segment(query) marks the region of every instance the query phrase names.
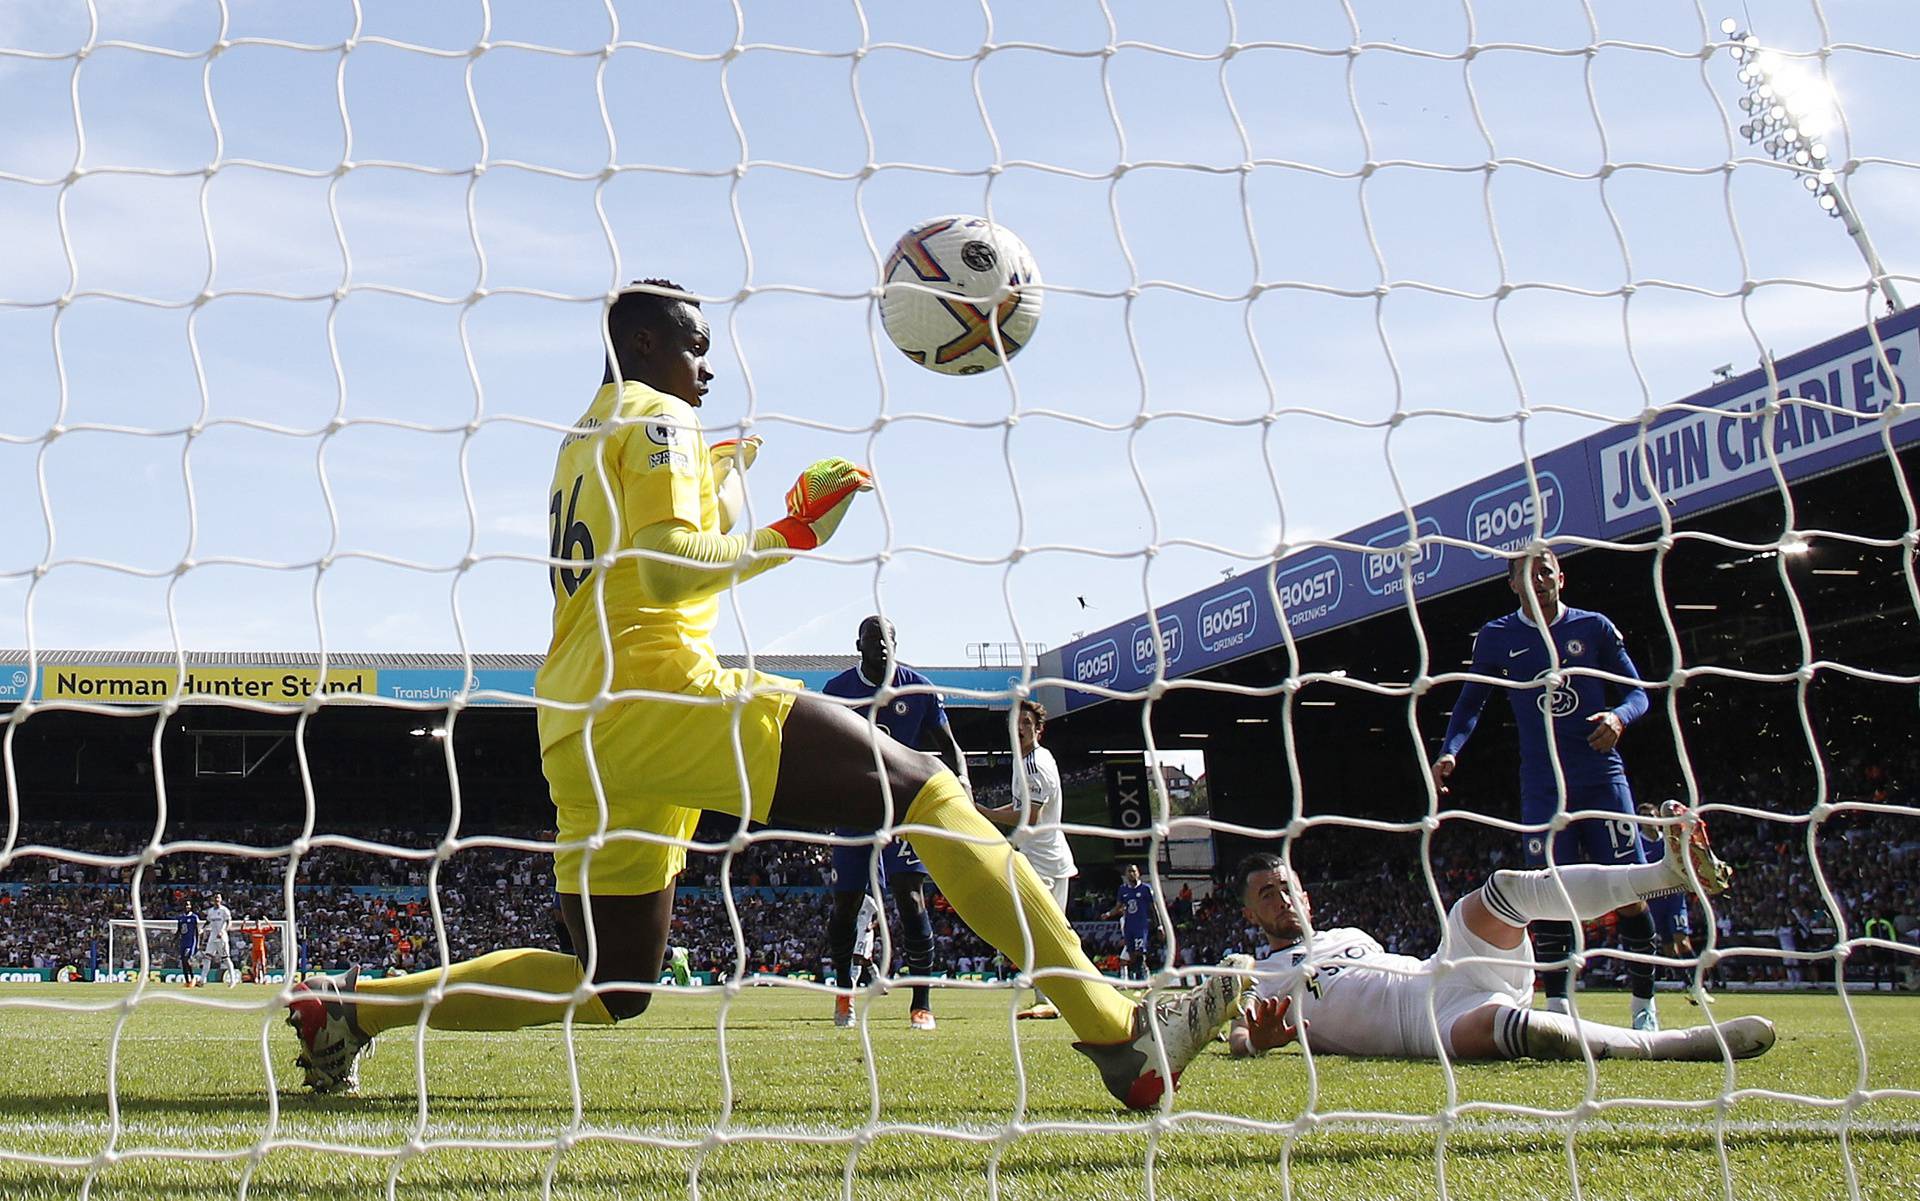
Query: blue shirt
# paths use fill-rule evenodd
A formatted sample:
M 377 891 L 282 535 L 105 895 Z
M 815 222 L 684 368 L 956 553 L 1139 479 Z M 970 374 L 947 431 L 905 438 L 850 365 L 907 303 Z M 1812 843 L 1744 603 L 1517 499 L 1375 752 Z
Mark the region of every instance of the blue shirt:
M 176 917 L 176 932 L 178 940 L 183 943 L 197 941 L 199 922 L 197 914 L 189 912 Z
M 918 686 L 929 690 L 893 696 L 875 715 L 876 724 L 896 740 L 911 748 L 924 750 L 922 740 L 929 728 L 947 728 L 948 720 L 938 694 L 931 690 L 931 681 L 921 673 L 903 665 L 895 665 L 892 686 L 897 689 Z M 877 693 L 878 685 L 867 682 L 858 665 L 830 679 L 822 689 L 824 694 L 845 699 L 868 700 Z M 854 711 L 864 717 L 866 710 L 861 708 Z
M 1502 688 L 1514 715 L 1520 750 L 1520 771 L 1523 796 L 1554 795 L 1556 787 L 1547 741 L 1547 713 L 1553 714 L 1553 732 L 1560 765 L 1570 789 L 1625 781 L 1624 763 L 1617 748 L 1597 753 L 1588 744 L 1593 715 L 1610 711 L 1628 725 L 1648 711 L 1649 699 L 1643 688 L 1619 686 L 1588 674 L 1567 675 L 1550 694 L 1541 679 L 1553 666 L 1542 629 L 1517 611 L 1485 624 L 1476 638 L 1471 669 L 1474 674 L 1521 682 L 1522 686 Z M 1546 628 L 1558 652 L 1560 669 L 1589 668 L 1636 680 L 1640 677 L 1613 622 L 1600 613 L 1563 606 L 1561 615 Z M 1442 755 L 1457 755 L 1468 740 L 1495 685 L 1472 681 L 1464 685 L 1452 712 L 1442 747 Z M 1611 698 L 1615 692 L 1623 694 L 1617 704 Z
M 1148 931 L 1154 912 L 1152 885 L 1144 879 L 1137 884 L 1120 883 L 1116 899 L 1122 908 L 1123 932 L 1130 937 L 1142 936 Z

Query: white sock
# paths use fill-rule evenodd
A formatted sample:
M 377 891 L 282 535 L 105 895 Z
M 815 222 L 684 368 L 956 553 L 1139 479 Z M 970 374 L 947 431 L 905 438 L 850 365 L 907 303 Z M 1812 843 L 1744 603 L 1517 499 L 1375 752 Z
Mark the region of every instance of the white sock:
M 1583 1042 L 1595 1058 L 1654 1059 L 1660 1035 L 1578 1020 L 1567 1015 L 1541 1010 L 1507 1008 L 1496 1016 L 1493 1033 L 1496 1046 L 1506 1058 L 1579 1059 Z
M 1522 928 L 1535 921 L 1588 921 L 1639 901 L 1680 891 L 1685 885 L 1677 884 L 1664 862 L 1624 865 L 1576 864 L 1530 871 L 1497 870 L 1480 891 L 1490 913 L 1507 924 Z M 1572 904 L 1571 911 L 1561 896 L 1561 884 Z

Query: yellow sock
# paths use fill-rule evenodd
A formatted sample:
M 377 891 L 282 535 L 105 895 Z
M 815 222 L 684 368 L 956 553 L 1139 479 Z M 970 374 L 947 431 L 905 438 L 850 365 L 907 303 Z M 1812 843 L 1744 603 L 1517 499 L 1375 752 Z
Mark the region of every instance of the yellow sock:
M 1047 888 L 1024 858 L 1013 851 L 996 828 L 977 812 L 969 796 L 952 772 L 942 771 L 927 783 L 907 808 L 903 823 L 933 827 L 982 842 L 920 834 L 912 835 L 913 847 L 956 912 L 984 940 L 1018 963 L 1030 938 L 1035 968 L 1069 968 L 1092 975 L 1097 971 L 1081 949 L 1079 939 Z M 1131 1038 L 1134 1004 L 1104 982 L 1049 975 L 1044 981 L 1045 993 L 1082 1041 L 1099 1044 L 1124 1042 Z M 1013 889 L 1009 889 L 1008 870 L 1011 859 Z M 1019 916 L 1025 917 L 1026 938 L 1022 932 Z M 1020 910 L 1016 913 L 1014 891 L 1018 891 Z
M 554 994 L 571 994 L 585 976 L 577 957 L 544 950 L 522 948 L 497 951 L 450 966 L 447 984 L 486 984 Z M 428 1025 L 435 1029 L 481 1031 L 511 1030 L 563 1020 L 567 1007 L 567 1000 L 542 1001 L 464 993 L 446 996 L 430 1010 Z M 377 997 L 422 997 L 441 983 L 438 969 L 411 974 L 358 982 L 355 995 Z M 416 1022 L 423 1004 L 362 1004 L 356 1010 L 357 1024 L 367 1036 Z M 612 1018 L 597 995 L 575 1009 L 574 1021 L 586 1024 L 612 1024 Z

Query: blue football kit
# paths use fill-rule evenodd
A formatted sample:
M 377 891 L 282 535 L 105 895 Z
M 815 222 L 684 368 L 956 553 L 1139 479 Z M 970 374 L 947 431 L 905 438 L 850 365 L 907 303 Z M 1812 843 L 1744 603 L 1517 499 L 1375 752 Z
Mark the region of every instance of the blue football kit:
M 1154 913 L 1153 892 L 1151 884 L 1144 880 L 1137 884 L 1120 883 L 1117 894 L 1117 902 L 1122 910 L 1121 921 L 1123 939 L 1129 949 L 1144 955 L 1149 939 Z
M 1562 806 L 1553 766 L 1556 758 L 1566 785 L 1566 811 L 1603 810 L 1632 818 L 1634 805 L 1619 749 L 1596 751 L 1588 744 L 1594 715 L 1611 711 L 1626 725 L 1645 714 L 1650 703 L 1644 688 L 1617 684 L 1586 673 L 1568 674 L 1549 691 L 1543 678 L 1555 666 L 1546 641 L 1551 637 L 1562 673 L 1583 667 L 1638 681 L 1639 675 L 1614 624 L 1600 613 L 1565 606 L 1544 631 L 1526 614 L 1517 611 L 1484 624 L 1476 638 L 1471 669 L 1474 674 L 1515 681 L 1520 686 L 1503 688 L 1515 719 L 1520 751 L 1521 821 L 1530 825 L 1547 823 Z M 1632 820 L 1590 819 L 1574 823 L 1554 837 L 1556 862 L 1643 863 L 1638 827 Z M 1442 745 L 1442 755 L 1457 755 L 1468 740 L 1495 685 L 1471 680 L 1460 691 Z M 1525 839 L 1526 862 L 1535 868 L 1547 862 L 1545 834 L 1534 831 Z
M 921 749 L 923 737 L 931 730 L 948 728 L 948 718 L 929 678 L 907 666 L 895 665 L 892 688 L 922 687 L 925 691 L 894 695 L 884 706 L 863 706 L 853 710 L 864 717 L 870 709 L 876 725 L 897 741 L 910 748 Z M 863 892 L 869 887 L 872 845 L 835 846 L 834 850 L 835 892 Z M 881 882 L 898 873 L 929 874 L 908 841 L 896 836 L 884 849 L 881 859 Z M 858 665 L 830 679 L 821 689 L 824 694 L 838 698 L 871 701 L 880 686 L 867 680 Z M 863 830 L 839 829 L 836 834 L 858 837 L 871 833 Z M 896 798 L 897 817 L 902 816 L 908 798 Z

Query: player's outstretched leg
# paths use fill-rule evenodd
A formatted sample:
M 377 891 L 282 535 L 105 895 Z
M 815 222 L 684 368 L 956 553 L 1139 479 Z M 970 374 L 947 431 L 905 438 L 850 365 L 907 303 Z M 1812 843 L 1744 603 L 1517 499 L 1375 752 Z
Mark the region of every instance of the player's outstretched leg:
M 1511 925 L 1523 927 L 1532 922 L 1587 920 L 1650 899 L 1693 889 L 1688 867 L 1707 896 L 1717 895 L 1728 887 L 1733 871 L 1711 851 L 1704 824 L 1677 801 L 1667 801 L 1660 814 L 1672 822 L 1663 830 L 1669 851 L 1660 861 L 1649 864 L 1571 864 L 1548 869 L 1496 871 L 1479 893 L 1490 912 Z
M 1550 869 L 1496 871 L 1480 891 L 1479 899 L 1496 919 L 1518 928 L 1537 923 L 1533 949 L 1541 963 L 1565 956 L 1566 948 L 1552 940 L 1557 928 L 1571 932 L 1570 920 L 1586 921 L 1620 909 L 1639 906 L 1645 922 L 1644 901 L 1692 890 L 1694 879 L 1708 896 L 1725 891 L 1731 880 L 1731 869 L 1712 852 L 1704 824 L 1679 802 L 1667 801 L 1659 814 L 1671 822 L 1663 831 L 1668 853 L 1659 861 L 1648 864 L 1571 864 Z M 1636 1006 L 1635 1029 L 1658 1029 L 1649 1005 Z M 1549 980 L 1549 1011 L 1563 1012 L 1552 1003 L 1556 994 Z M 1651 994 L 1651 976 L 1647 977 L 1646 993 Z
M 601 990 L 574 1005 L 572 1000 L 586 976 L 582 960 L 573 955 L 531 948 L 502 950 L 449 966 L 443 987 L 441 971 L 433 970 L 362 982 L 357 965 L 341 977 L 316 977 L 296 987 L 288 1000 L 289 1020 L 304 1047 L 297 1062 L 314 1091 L 351 1091 L 357 1084 L 357 1058 L 384 1031 L 417 1023 L 424 1008 L 430 1028 L 475 1031 L 512 1030 L 564 1020 L 571 1006 L 576 1023 L 606 1025 L 645 1012 L 662 971 L 673 893 L 671 887 L 655 894 L 593 898 L 593 943 L 588 940 L 585 909 L 577 895 L 565 894 L 560 898 L 574 945 L 598 950 L 594 978 Z M 541 995 L 531 997 L 451 991 L 465 985 L 482 985 Z M 428 995 L 444 988 L 450 991 L 430 1004 Z
M 1107 1056 L 1100 1069 L 1109 1091 L 1129 1106 L 1152 1106 L 1165 1090 L 1158 1055 L 1137 1055 L 1142 1040 L 1162 1042 L 1173 1081 L 1230 1015 L 1241 984 L 1232 971 L 1213 974 L 1190 993 L 1133 1004 L 1103 979 L 1088 959 L 1051 890 L 978 810 L 957 778 L 930 757 L 883 738 L 876 749 L 868 724 L 849 710 L 804 693 L 796 698 L 783 728 L 779 777 L 769 815 L 772 823 L 824 827 L 855 822 L 877 829 L 890 815 L 895 824 L 924 828 L 908 834 L 925 867 L 961 919 L 995 949 L 1044 973 L 1048 995 L 1083 1042 Z
M 1493 1021 L 1492 1042 L 1501 1058 L 1582 1059 L 1583 1047 L 1596 1058 L 1680 1061 L 1708 1061 L 1755 1058 L 1771 1049 L 1777 1039 L 1776 1029 L 1770 1021 L 1760 1016 L 1742 1016 L 1717 1024 L 1701 1026 L 1681 1030 L 1643 1031 L 1578 1020 L 1566 1015 L 1499 1005 Z
M 299 1036 L 303 1049 L 296 1062 L 305 1071 L 305 1084 L 317 1092 L 354 1091 L 358 1083 L 357 1058 L 384 1031 L 417 1022 L 427 993 L 441 985 L 438 970 L 361 982 L 357 964 L 342 977 L 316 977 L 297 986 L 288 1002 L 288 1023 Z M 455 993 L 442 998 L 428 1013 L 428 1026 L 439 1030 L 510 1030 L 562 1020 L 583 974 L 577 958 L 536 948 L 499 951 L 451 966 L 446 985 L 479 984 L 559 995 L 549 1000 Z M 586 1024 L 610 1024 L 615 1020 L 597 994 L 575 1009 L 575 1021 Z M 368 998 L 407 998 L 398 1004 L 368 1003 Z

